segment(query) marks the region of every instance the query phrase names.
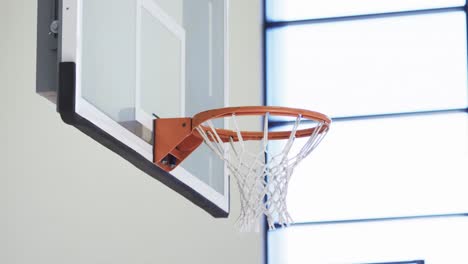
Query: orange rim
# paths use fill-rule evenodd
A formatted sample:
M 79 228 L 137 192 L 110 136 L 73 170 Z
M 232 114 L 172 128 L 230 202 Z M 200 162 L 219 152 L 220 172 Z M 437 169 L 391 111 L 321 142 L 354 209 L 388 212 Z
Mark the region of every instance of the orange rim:
M 210 131 L 211 128 L 202 125 L 205 121 L 231 116 L 252 116 L 259 115 L 263 116 L 267 113 L 272 116 L 298 117 L 300 115 L 305 119 L 322 123 L 324 125 L 319 127 L 314 128 L 302 129 L 296 131 L 296 137 L 307 137 L 312 135 L 319 128 L 318 133 L 322 133 L 328 130 L 331 122 L 330 118 L 323 114 L 309 110 L 285 107 L 267 106 L 247 106 L 243 107 L 229 107 L 210 110 L 199 113 L 192 118 L 192 129 L 199 127 L 206 131 Z M 237 132 L 233 130 L 221 129 L 216 129 L 216 131 L 223 142 L 227 142 L 231 140 L 235 141 L 239 140 Z M 256 131 L 241 131 L 242 138 L 245 140 L 259 140 L 264 138 L 264 132 Z M 291 131 L 276 131 L 268 133 L 268 139 L 273 140 L 286 139 L 290 137 Z

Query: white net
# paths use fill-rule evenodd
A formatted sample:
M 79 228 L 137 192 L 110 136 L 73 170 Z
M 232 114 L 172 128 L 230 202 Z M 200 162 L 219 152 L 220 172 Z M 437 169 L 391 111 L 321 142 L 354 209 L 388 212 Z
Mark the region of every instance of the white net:
M 237 136 L 237 141 L 231 137 L 228 143 L 223 142 L 211 120 L 205 122 L 196 128 L 199 133 L 203 138 L 207 146 L 225 161 L 232 175 L 236 180 L 240 191 L 241 211 L 237 222 L 241 231 L 258 231 L 262 213 L 266 216 L 269 228 L 274 230 L 276 226 L 287 226 L 293 221 L 287 210 L 286 198 L 288 191 L 288 184 L 295 167 L 316 148 L 329 129 L 324 122 L 315 122 L 315 128 L 305 143 L 296 151 L 291 151 L 296 140 L 296 133 L 303 119 L 301 115 L 297 116 L 288 139 L 285 139 L 285 144 L 281 151 L 274 151 L 274 147 L 269 146 L 269 125 L 269 116 L 267 112 L 264 118 L 263 135 L 259 149 L 253 153 L 247 145 L 238 126 L 235 113 L 230 118 Z

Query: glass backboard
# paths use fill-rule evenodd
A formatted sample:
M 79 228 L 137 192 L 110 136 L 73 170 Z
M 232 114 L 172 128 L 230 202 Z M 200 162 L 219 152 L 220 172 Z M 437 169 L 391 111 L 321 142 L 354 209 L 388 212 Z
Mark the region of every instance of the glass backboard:
M 58 109 L 61 114 L 72 112 L 73 117 L 67 121 L 131 162 L 191 200 L 215 216 L 226 217 L 229 210 L 229 183 L 223 162 L 203 146 L 196 151 L 178 167 L 169 174 L 153 164 L 153 122 L 154 118 L 190 117 L 201 111 L 227 106 L 228 87 L 227 82 L 227 0 L 61 0 L 58 8 L 61 27 L 58 36 L 58 59 L 61 63 L 60 70 L 60 83 L 58 87 Z

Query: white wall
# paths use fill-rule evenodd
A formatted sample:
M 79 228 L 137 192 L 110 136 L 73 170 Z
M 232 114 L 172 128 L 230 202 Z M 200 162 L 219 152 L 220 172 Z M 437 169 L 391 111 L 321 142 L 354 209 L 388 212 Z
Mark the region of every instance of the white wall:
M 260 263 L 262 251 L 260 234 L 239 233 L 234 225 L 235 217 L 239 211 L 238 195 L 235 186 L 232 200 L 232 216 L 228 219 L 215 219 L 163 185 L 136 169 L 130 164 L 75 129 L 62 123 L 53 104 L 35 94 L 35 38 L 36 0 L 0 0 L 0 264 L 23 263 L 68 263 Z M 260 0 L 231 0 L 231 105 L 255 105 L 261 103 L 261 85 Z

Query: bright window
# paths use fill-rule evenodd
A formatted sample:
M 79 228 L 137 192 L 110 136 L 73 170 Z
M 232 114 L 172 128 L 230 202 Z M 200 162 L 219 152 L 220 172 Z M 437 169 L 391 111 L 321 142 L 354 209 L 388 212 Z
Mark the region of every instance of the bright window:
M 286 0 L 267 0 L 266 12 L 269 21 L 303 20 L 333 17 L 350 16 L 396 12 L 434 9 L 465 6 L 465 0 L 380 0 L 378 1 L 372 0 Z
M 269 263 L 465 263 L 468 256 L 460 246 L 465 244 L 468 207 L 468 111 L 467 20 L 465 1 L 456 0 L 432 1 L 424 0 L 388 1 L 292 0 L 265 0 L 265 84 L 267 104 L 304 108 L 322 112 L 332 117 L 333 123 L 330 132 L 318 148 L 297 167 L 290 182 L 288 197 L 288 209 L 296 223 L 291 228 L 267 232 L 267 258 Z M 271 130 L 283 129 L 289 125 L 282 120 L 272 121 Z

